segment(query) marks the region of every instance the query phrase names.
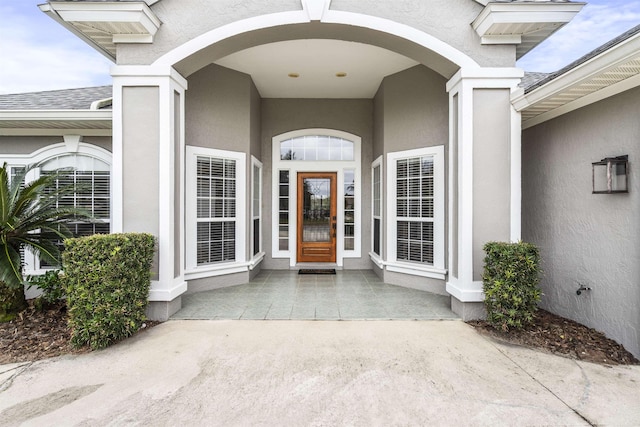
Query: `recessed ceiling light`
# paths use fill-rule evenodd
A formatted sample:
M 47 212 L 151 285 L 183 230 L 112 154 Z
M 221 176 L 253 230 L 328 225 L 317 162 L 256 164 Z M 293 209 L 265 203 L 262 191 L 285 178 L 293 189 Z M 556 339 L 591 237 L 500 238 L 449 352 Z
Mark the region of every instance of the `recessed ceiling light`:
M 346 72 L 339 72 L 335 74 L 335 76 L 340 78 L 348 76 Z
M 288 77 L 293 78 L 298 78 L 300 75 L 297 73 L 292 73 L 294 72 L 290 73 L 289 72 Z

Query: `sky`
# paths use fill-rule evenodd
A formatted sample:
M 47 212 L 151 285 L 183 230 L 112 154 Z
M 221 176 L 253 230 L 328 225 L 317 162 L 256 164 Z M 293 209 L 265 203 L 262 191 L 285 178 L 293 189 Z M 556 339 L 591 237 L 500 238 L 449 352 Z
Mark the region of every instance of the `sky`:
M 111 84 L 109 69 L 113 63 L 38 9 L 37 5 L 46 0 L 0 0 L 0 94 L 29 92 L 106 85 Z M 517 66 L 527 71 L 554 72 L 634 26 L 640 24 L 640 0 L 591 0 L 571 22 L 519 60 Z

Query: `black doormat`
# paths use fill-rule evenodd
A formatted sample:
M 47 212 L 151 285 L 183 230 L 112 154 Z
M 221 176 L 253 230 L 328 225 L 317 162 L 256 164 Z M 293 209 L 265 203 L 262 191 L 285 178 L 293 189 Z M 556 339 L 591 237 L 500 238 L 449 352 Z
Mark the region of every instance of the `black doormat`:
M 299 271 L 298 269 L 298 274 L 302 275 L 305 274 L 314 274 L 318 275 L 325 274 L 331 274 L 335 275 L 337 270 L 333 269 L 300 269 Z

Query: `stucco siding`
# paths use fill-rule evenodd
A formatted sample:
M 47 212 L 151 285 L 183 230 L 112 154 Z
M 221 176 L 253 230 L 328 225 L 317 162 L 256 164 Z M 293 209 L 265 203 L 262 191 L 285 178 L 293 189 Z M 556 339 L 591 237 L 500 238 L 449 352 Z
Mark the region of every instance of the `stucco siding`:
M 636 356 L 640 358 L 640 246 L 637 241 L 640 233 L 640 179 L 635 166 L 640 156 L 638 137 L 640 133 L 640 89 L 635 89 L 525 130 L 523 137 L 523 239 L 540 246 L 544 272 L 541 284 L 543 292 L 542 307 L 601 331 L 621 343 Z M 592 194 L 591 163 L 605 157 L 628 154 L 630 162 L 630 194 Z M 592 288 L 579 296 L 575 293 L 580 284 Z
M 53 144 L 63 143 L 64 139 L 60 136 L 0 136 L 0 152 L 8 154 L 29 154 Z M 81 142 L 92 144 L 110 151 L 112 146 L 110 137 L 87 136 L 81 138 Z
M 191 76 L 186 97 L 186 127 L 185 136 L 187 145 L 246 153 L 247 186 L 243 194 L 237 196 L 245 197 L 247 210 L 245 226 L 248 231 L 245 237 L 246 258 L 251 259 L 252 222 L 250 213 L 251 201 L 251 153 L 260 157 L 260 101 L 259 96 L 250 76 L 227 68 L 212 64 Z
M 508 89 L 476 89 L 474 93 L 473 144 L 473 279 L 481 282 L 484 265 L 484 255 L 483 246 L 488 241 L 509 241 L 510 236 L 510 94 Z
M 252 80 L 250 83 L 250 148 L 251 154 L 259 160 L 262 160 L 261 129 L 261 98 L 255 85 Z
M 385 160 L 388 153 L 433 146 L 445 146 L 445 165 L 447 164 L 449 127 L 448 120 L 448 96 L 445 89 L 446 80 L 441 76 L 429 68 L 419 65 L 387 77 L 383 81 L 383 96 L 380 98 L 384 104 L 383 111 L 383 149 Z M 387 246 L 388 236 L 389 218 L 383 220 L 383 247 Z M 385 270 L 385 279 L 391 283 L 403 284 L 398 278 L 399 274 L 391 274 Z M 419 281 L 425 283 L 438 282 L 438 293 L 444 292 L 445 282 L 440 280 L 424 280 L 420 277 Z M 384 179 L 383 193 L 387 194 L 388 182 Z M 448 234 L 448 226 L 445 222 L 444 236 Z M 385 163 L 384 177 L 389 165 Z M 445 172 L 445 190 L 447 187 L 447 176 Z M 445 253 L 447 253 L 447 244 L 445 240 Z M 445 218 L 447 218 L 446 207 Z
M 123 129 L 123 197 L 125 201 L 123 208 L 123 232 L 146 232 L 158 237 L 159 233 L 159 151 L 158 143 L 159 137 L 159 87 L 124 87 L 122 94 L 123 111 L 127 112 L 123 117 L 122 123 Z M 155 254 L 153 267 L 154 277 L 158 272 L 158 263 L 159 253 Z
M 158 133 L 159 126 L 151 126 L 159 122 L 159 92 L 157 87 L 124 87 L 123 92 L 123 109 L 128 112 L 123 117 L 123 191 L 125 200 L 123 216 L 123 232 L 148 232 L 158 237 L 158 197 L 159 193 L 158 180 Z
M 262 148 L 264 167 L 264 176 L 267 183 L 263 187 L 263 210 L 265 229 L 270 231 L 272 202 L 271 187 L 272 161 L 271 157 L 272 147 L 272 137 L 293 130 L 312 128 L 324 128 L 340 130 L 360 136 L 362 141 L 361 149 L 362 167 L 362 210 L 361 214 L 362 234 L 362 258 L 345 260 L 345 267 L 354 268 L 370 268 L 368 253 L 370 246 L 370 165 L 372 161 L 372 138 L 373 102 L 367 99 L 351 99 L 347 100 L 333 99 L 262 99 Z M 270 252 L 272 241 L 271 232 L 266 232 L 263 236 L 263 247 L 267 249 L 267 255 L 262 268 L 288 268 L 288 259 L 286 264 L 280 259 L 272 259 Z
M 474 59 L 482 66 L 515 66 L 515 49 L 511 46 L 498 45 L 486 46 L 480 46 L 478 34 L 472 28 L 471 24 L 484 8 L 481 4 L 471 0 L 397 0 L 390 2 L 375 0 L 332 0 L 331 5 L 331 10 L 339 10 L 384 18 L 416 28 L 443 41 Z
M 385 105 L 384 98 L 384 80 L 380 86 L 373 100 L 373 140 L 372 159 L 375 159 L 384 154 L 384 109 Z
M 250 148 L 251 116 L 251 106 L 250 89 L 252 84 L 250 76 L 213 64 L 190 76 L 189 89 L 186 94 L 186 127 L 185 136 L 187 145 L 243 152 L 248 152 Z
M 329 7 L 331 11 L 345 12 L 386 19 L 390 22 L 414 28 L 434 37 L 434 50 L 422 48 L 412 42 L 379 31 L 353 25 L 328 24 L 318 22 L 302 23 L 265 28 L 226 38 L 215 45 L 205 47 L 196 55 L 179 61 L 175 68 L 186 77 L 195 71 L 231 53 L 261 44 L 285 40 L 312 38 L 332 38 L 373 44 L 408 56 L 423 64 L 433 64 L 444 60 L 435 51 L 435 45 L 443 42 L 470 58 L 482 66 L 490 67 L 515 66 L 515 45 L 482 45 L 471 24 L 482 10 L 482 6 L 473 0 L 404 0 L 397 2 L 383 2 L 372 0 L 334 0 Z M 140 65 L 151 64 L 167 53 L 215 29 L 244 20 L 286 12 L 300 11 L 302 7 L 300 0 L 278 0 L 266 2 L 258 0 L 201 2 L 197 0 L 164 0 L 151 7 L 163 24 L 155 35 L 153 44 L 117 44 L 117 60 L 119 65 Z M 445 59 L 442 65 L 449 77 L 454 73 L 458 66 L 444 65 Z
M 445 90 L 446 80 L 435 72 L 423 66 L 417 66 L 388 77 L 384 79 L 384 153 L 399 151 L 430 146 L 447 145 L 448 139 L 448 97 Z
M 247 200 L 246 204 L 248 213 L 247 218 L 247 242 L 248 260 L 253 257 L 252 249 L 253 241 L 253 229 L 254 231 L 253 218 L 252 193 L 249 189 L 253 187 L 252 160 L 251 155 L 257 159 L 262 161 L 261 148 L 261 99 L 257 89 L 252 81 L 250 81 L 249 93 L 250 99 L 249 112 L 250 116 L 249 133 L 250 154 L 247 158 L 247 169 L 248 173 L 247 182 Z M 264 236 L 268 231 L 270 227 L 265 227 L 264 216 L 260 225 L 259 233 L 261 237 L 260 239 L 264 250 Z M 269 181 L 262 170 L 262 186 L 268 185 Z M 261 267 L 259 264 L 258 267 L 252 271 L 252 277 L 258 273 Z
M 117 55 L 119 64 L 149 64 L 167 52 L 187 42 L 208 31 L 240 20 L 267 14 L 302 9 L 300 0 L 238 0 L 228 0 L 204 1 L 198 0 L 163 0 L 152 6 L 152 10 L 160 20 L 162 24 L 155 36 L 153 44 L 146 45 L 124 44 L 118 45 Z

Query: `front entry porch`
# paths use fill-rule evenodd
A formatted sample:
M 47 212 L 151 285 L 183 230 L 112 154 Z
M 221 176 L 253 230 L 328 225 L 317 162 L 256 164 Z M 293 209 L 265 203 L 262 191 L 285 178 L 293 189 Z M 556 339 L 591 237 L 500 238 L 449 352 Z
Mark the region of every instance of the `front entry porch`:
M 263 320 L 439 320 L 460 318 L 450 310 L 450 297 L 412 289 L 386 284 L 371 270 L 338 270 L 335 275 L 299 275 L 297 271 L 279 270 L 262 270 L 250 283 L 182 296 L 182 309 L 173 315 L 171 319 L 224 319 Z

